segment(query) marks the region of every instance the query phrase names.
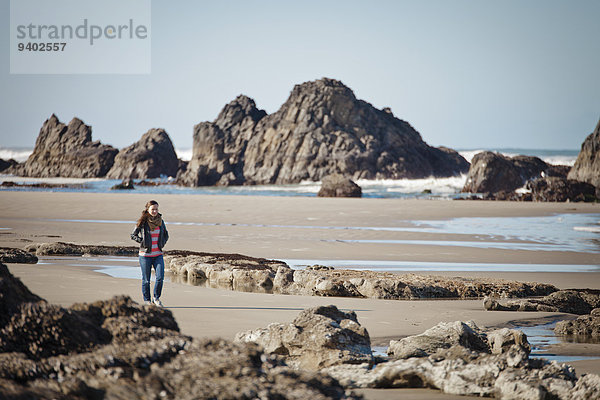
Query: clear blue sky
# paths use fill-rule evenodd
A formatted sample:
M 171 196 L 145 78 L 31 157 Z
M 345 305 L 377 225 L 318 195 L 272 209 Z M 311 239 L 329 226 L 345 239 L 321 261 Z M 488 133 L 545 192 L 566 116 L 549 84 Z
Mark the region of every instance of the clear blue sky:
M 0 0 L 0 14 L 2 18 L 0 92 L 0 146 L 33 146 L 43 121 L 55 112 L 64 123 L 76 116 L 93 127 L 93 138 L 120 148 L 132 143 L 151 127 L 165 127 L 177 148 L 191 147 L 194 124 L 214 119 L 225 104 L 240 94 L 246 94 L 269 113 L 275 112 L 286 99 L 295 84 L 324 77 L 337 78 L 354 90 L 355 95 L 379 108 L 390 106 L 396 116 L 411 123 L 429 144 L 461 148 L 515 148 L 578 149 L 600 117 L 600 0 L 556 0 L 329 1 L 152 1 L 152 74 L 144 75 L 9 75 L 9 0 Z

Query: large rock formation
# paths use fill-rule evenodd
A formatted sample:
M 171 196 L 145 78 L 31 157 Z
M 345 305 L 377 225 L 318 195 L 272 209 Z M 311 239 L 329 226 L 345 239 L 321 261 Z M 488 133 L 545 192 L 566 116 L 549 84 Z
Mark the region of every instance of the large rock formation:
M 319 197 L 362 197 L 362 189 L 354 182 L 350 179 L 340 174 L 334 174 L 323 177 L 322 181 L 322 185 L 317 195 Z
M 157 178 L 163 175 L 176 177 L 179 166 L 179 162 L 172 143 L 168 135 L 164 129 L 151 129 L 143 135 L 139 141 L 119 151 L 114 160 L 114 164 L 108 173 L 106 178 L 113 179 L 148 179 Z
M 43 125 L 38 136 L 33 152 L 23 166 L 19 166 L 15 172 L 24 176 L 39 177 L 69 177 L 82 178 L 101 177 L 105 176 L 112 166 L 118 150 L 108 145 L 103 145 L 98 141 L 92 142 L 92 130 L 90 126 L 86 125 L 78 118 L 74 118 L 66 125 L 60 122 L 54 113 Z
M 511 192 L 524 186 L 527 181 L 533 179 L 544 176 L 559 176 L 565 173 L 562 168 L 553 166 L 546 163 L 537 157 L 527 156 L 521 156 L 509 157 L 496 153 L 486 151 L 477 154 L 473 157 L 464 187 L 461 192 L 482 193 Z
M 569 173 L 568 178 L 592 184 L 596 187 L 600 187 L 600 119 L 594 131 L 594 132 L 589 135 L 582 144 L 580 152 L 574 165 Z
M 296 85 L 288 99 L 277 112 L 269 115 L 256 108 L 254 101 L 242 95 L 224 107 L 215 122 L 205 122 L 195 125 L 193 155 L 187 170 L 178 177 L 178 182 L 187 185 L 282 184 L 310 180 L 317 181 L 332 173 L 340 173 L 355 179 L 378 179 L 421 178 L 431 176 L 452 176 L 467 172 L 468 162 L 453 150 L 428 146 L 410 124 L 394 117 L 389 109 L 379 110 L 367 102 L 357 99 L 351 89 L 336 80 L 324 78 L 319 80 Z
M 5 265 L 0 265 L 0 398 L 31 399 L 196 399 L 200 398 L 229 399 L 278 398 L 301 399 L 356 399 L 352 393 L 347 393 L 334 379 L 322 374 L 291 369 L 275 356 L 265 355 L 257 345 L 249 343 L 234 343 L 224 340 L 196 340 L 180 333 L 177 324 L 169 310 L 151 306 L 140 306 L 124 295 L 105 301 L 77 304 L 67 308 L 49 304 L 32 294 L 7 270 Z
M 355 312 L 341 312 L 335 305 L 314 307 L 303 311 L 289 324 L 272 323 L 268 327 L 237 333 L 235 340 L 239 342 L 251 342 L 259 344 L 266 352 L 284 356 L 287 364 L 298 368 L 314 370 L 340 364 L 351 364 L 372 363 L 372 355 L 369 335 L 366 329 L 359 324 Z

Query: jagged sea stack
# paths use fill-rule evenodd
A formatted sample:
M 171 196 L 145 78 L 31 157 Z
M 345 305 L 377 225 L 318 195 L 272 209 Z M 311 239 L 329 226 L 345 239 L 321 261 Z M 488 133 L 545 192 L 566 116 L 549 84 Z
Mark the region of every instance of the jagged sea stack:
M 434 148 L 425 143 L 418 132 L 408 123 L 393 116 L 389 109 L 380 110 L 354 96 L 353 91 L 339 81 L 324 78 L 295 86 L 290 96 L 277 112 L 269 115 L 257 108 L 253 100 L 241 95 L 225 107 L 214 122 L 204 122 L 195 126 L 193 156 L 186 172 L 179 175 L 178 182 L 185 185 L 277 184 L 297 183 L 303 180 L 317 181 L 328 174 L 339 173 L 355 179 L 390 179 L 452 176 L 467 172 L 468 162 L 456 152 L 446 148 Z
M 146 179 L 157 178 L 163 175 L 175 177 L 177 173 L 179 164 L 175 150 L 171 141 L 168 135 L 164 129 L 151 129 L 143 135 L 139 141 L 119 151 L 114 161 L 114 164 L 108 173 L 106 178 L 113 179 Z
M 22 167 L 18 171 L 22 176 L 39 177 L 70 177 L 81 178 L 104 177 L 112 166 L 118 150 L 111 146 L 102 144 L 98 141 L 92 143 L 92 127 L 75 117 L 66 125 L 60 122 L 54 113 L 43 125 L 38 136 L 33 152 Z
M 575 180 L 589 183 L 593 185 L 597 188 L 600 188 L 600 119 L 594 131 L 594 132 L 589 135 L 582 144 L 581 150 L 574 165 L 569 173 L 568 178 Z

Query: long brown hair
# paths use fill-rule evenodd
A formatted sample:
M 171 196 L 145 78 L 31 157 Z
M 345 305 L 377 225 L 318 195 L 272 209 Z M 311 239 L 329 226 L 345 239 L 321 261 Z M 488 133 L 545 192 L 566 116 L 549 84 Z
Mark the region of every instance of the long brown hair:
M 148 212 L 148 208 L 153 205 L 157 205 L 158 207 L 158 202 L 154 201 L 156 200 L 151 200 L 146 203 L 144 210 L 143 210 L 141 215 L 136 224 L 138 228 L 139 227 L 143 226 L 146 222 L 148 218 L 150 215 Z

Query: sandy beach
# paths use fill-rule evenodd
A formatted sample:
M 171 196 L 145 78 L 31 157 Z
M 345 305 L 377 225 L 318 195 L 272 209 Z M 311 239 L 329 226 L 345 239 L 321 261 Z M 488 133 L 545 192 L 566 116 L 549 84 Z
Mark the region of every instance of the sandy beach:
M 362 199 L 336 199 L 239 196 L 162 195 L 156 197 L 170 233 L 168 248 L 210 252 L 235 253 L 275 259 L 394 261 L 413 262 L 419 265 L 429 262 L 460 263 L 488 263 L 570 265 L 590 267 L 588 272 L 504 271 L 453 271 L 416 272 L 448 276 L 488 277 L 555 284 L 559 288 L 600 288 L 600 258 L 598 252 L 569 249 L 549 250 L 491 247 L 485 244 L 506 241 L 502 238 L 470 233 L 422 231 L 414 228 L 414 222 L 441 221 L 456 218 L 498 218 L 547 217 L 566 214 L 596 214 L 600 221 L 600 205 L 592 204 Z M 290 322 L 302 309 L 317 305 L 335 304 L 340 308 L 356 311 L 360 323 L 367 327 L 374 346 L 385 346 L 390 339 L 419 333 L 442 321 L 472 320 L 482 327 L 497 327 L 518 322 L 547 321 L 574 317 L 565 314 L 538 312 L 485 312 L 481 300 L 431 300 L 409 301 L 293 296 L 237 292 L 166 282 L 162 302 L 173 312 L 182 332 L 195 337 L 223 337 L 231 339 L 237 332 L 265 326 L 272 322 Z M 146 195 L 125 193 L 109 194 L 31 192 L 6 192 L 0 192 L 0 202 L 3 211 L 0 217 L 0 246 L 22 248 L 29 243 L 62 241 L 81 244 L 134 245 L 128 236 L 147 199 Z M 116 278 L 93 270 L 94 261 L 87 261 L 85 267 L 76 265 L 69 259 L 61 264 L 9 265 L 10 271 L 17 276 L 35 293 L 51 302 L 67 306 L 77 302 L 88 302 L 124 293 L 141 302 L 140 283 L 137 279 Z M 396 391 L 385 393 L 400 398 L 431 398 L 431 391 Z M 600 360 L 573 362 L 579 372 L 600 372 Z M 577 348 L 589 355 L 600 355 L 600 346 L 574 344 L 563 351 Z M 381 398 L 379 391 L 366 391 L 368 398 Z M 455 398 L 439 393 L 437 398 Z M 460 246 L 461 241 L 472 244 Z M 481 241 L 481 246 L 471 243 Z

